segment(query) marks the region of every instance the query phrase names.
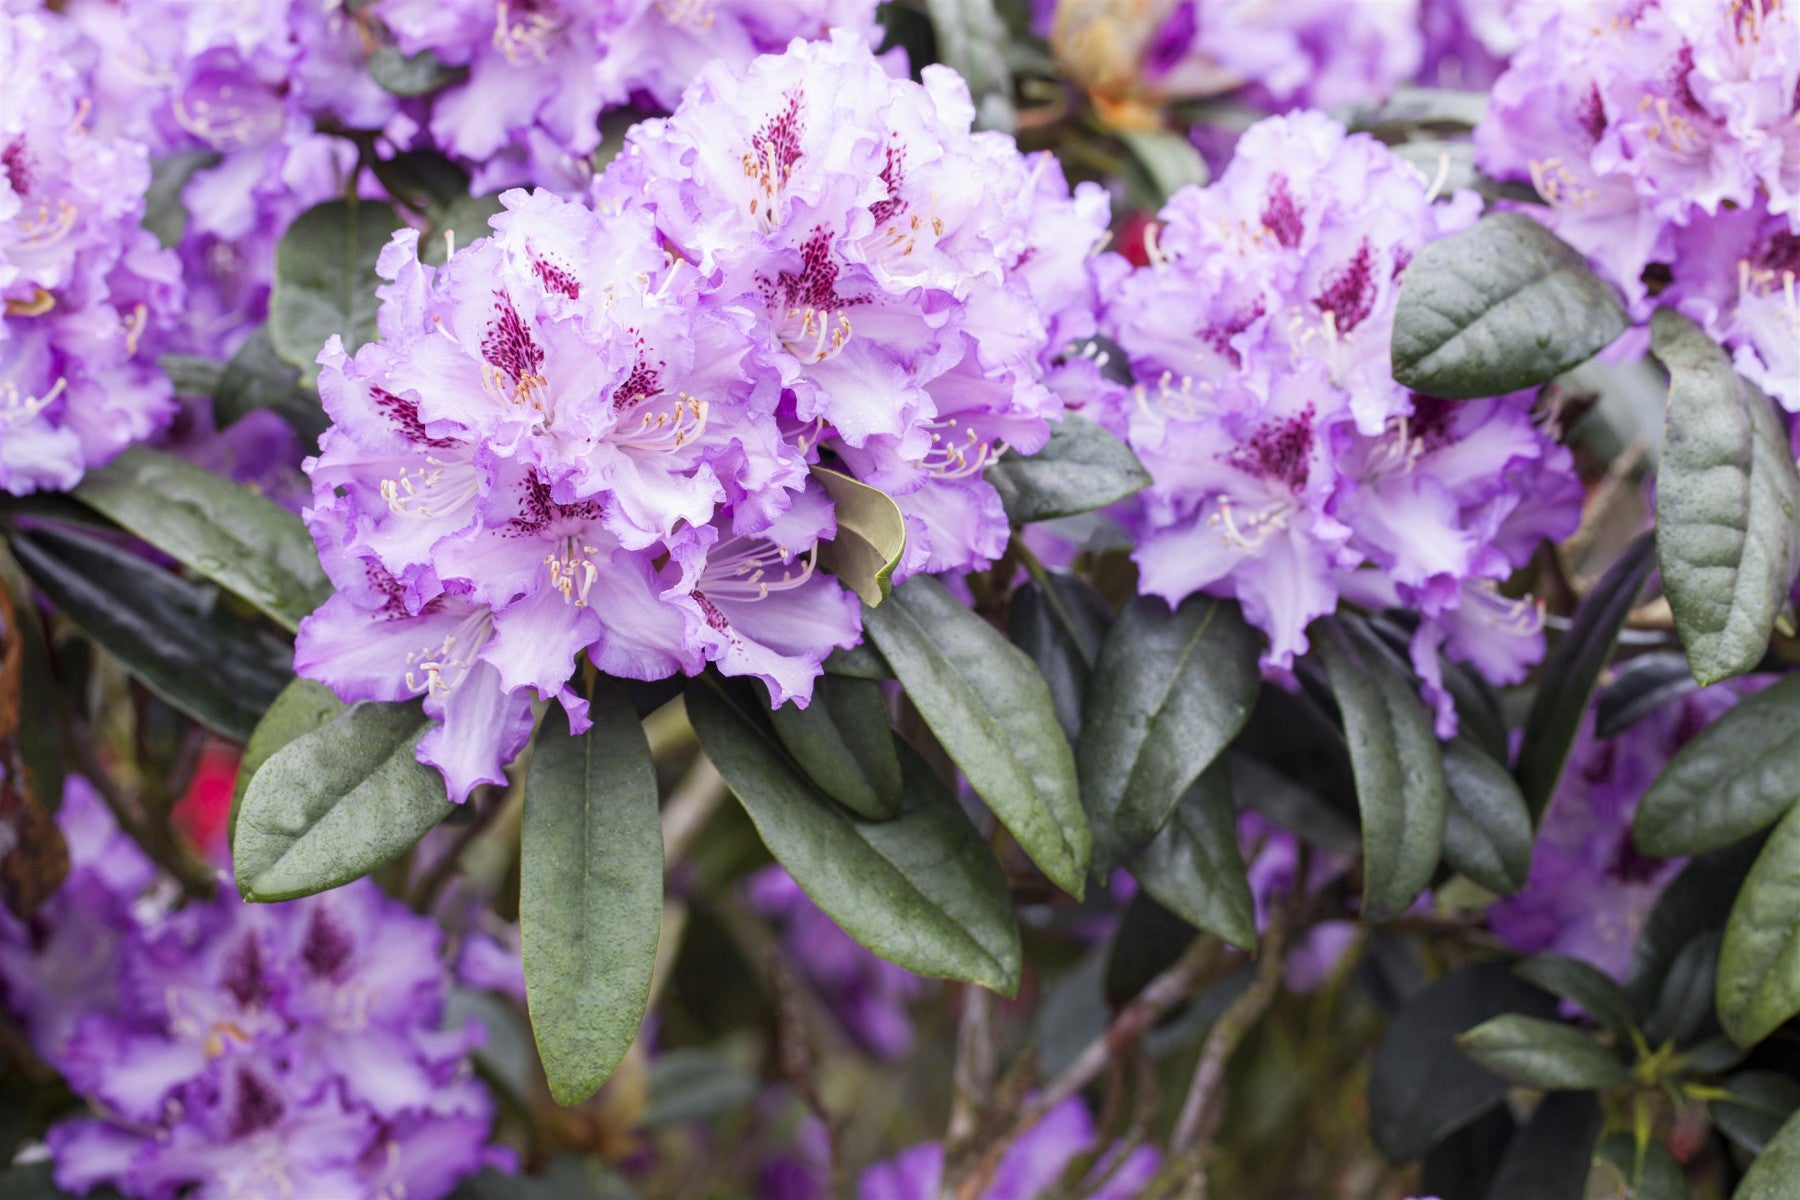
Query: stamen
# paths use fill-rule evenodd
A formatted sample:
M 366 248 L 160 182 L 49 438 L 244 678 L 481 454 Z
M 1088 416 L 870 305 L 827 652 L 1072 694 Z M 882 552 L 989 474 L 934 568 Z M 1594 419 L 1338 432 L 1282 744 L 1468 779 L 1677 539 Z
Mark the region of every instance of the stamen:
M 956 417 L 933 423 L 931 436 L 933 445 L 919 465 L 938 478 L 950 480 L 966 478 L 977 474 L 997 456 L 998 451 L 993 443 L 982 439 L 974 428 L 964 425 Z M 960 424 L 963 432 L 956 432 Z
M 566 538 L 561 553 L 551 553 L 544 560 L 549 569 L 551 586 L 560 592 L 566 602 L 576 607 L 587 607 L 591 589 L 598 578 L 598 568 L 590 556 L 598 553 L 597 548 L 580 542 L 572 535 Z
M 10 381 L 0 381 L 0 427 L 15 429 L 35 419 L 61 396 L 67 386 L 66 377 L 58 377 L 52 386 L 41 396 L 22 395 L 17 385 Z
M 1229 496 L 1221 494 L 1217 499 L 1217 510 L 1206 519 L 1206 525 L 1220 530 L 1222 539 L 1227 546 L 1242 551 L 1254 551 L 1289 526 L 1290 504 L 1279 502 L 1261 511 L 1242 518 L 1235 515 L 1235 509 Z

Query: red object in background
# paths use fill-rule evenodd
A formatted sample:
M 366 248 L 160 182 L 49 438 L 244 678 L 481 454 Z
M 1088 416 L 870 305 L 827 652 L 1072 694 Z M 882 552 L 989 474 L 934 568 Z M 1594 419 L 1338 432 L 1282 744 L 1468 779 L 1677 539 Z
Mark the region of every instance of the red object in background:
M 1126 216 L 1118 229 L 1116 249 L 1135 267 L 1146 267 L 1150 265 L 1147 243 L 1153 228 L 1158 224 L 1153 213 L 1134 211 Z
M 223 864 L 229 856 L 227 825 L 240 756 L 237 749 L 225 743 L 209 741 L 203 749 L 201 759 L 188 788 L 171 813 L 174 827 L 198 848 L 208 859 Z

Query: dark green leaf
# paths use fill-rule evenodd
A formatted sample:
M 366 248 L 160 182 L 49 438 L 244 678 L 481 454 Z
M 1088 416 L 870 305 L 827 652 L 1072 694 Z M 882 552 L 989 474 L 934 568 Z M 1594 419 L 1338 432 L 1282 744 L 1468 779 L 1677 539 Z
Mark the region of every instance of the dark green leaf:
M 400 224 L 392 209 L 372 200 L 330 201 L 303 212 L 283 236 L 277 250 L 268 326 L 273 347 L 283 360 L 301 369 L 306 380 L 314 377 L 318 353 L 330 336 L 340 335 L 347 354 L 377 337 L 376 259 Z
M 1597 1149 L 1597 1157 L 1617 1170 L 1625 1189 L 1618 1195 L 1618 1200 L 1687 1200 L 1689 1193 L 1682 1168 L 1658 1141 L 1647 1141 L 1640 1153 L 1632 1134 L 1616 1130 L 1604 1138 Z
M 441 209 L 467 199 L 470 193 L 470 174 L 450 158 L 434 151 L 402 151 L 389 158 L 375 160 L 373 171 L 390 196 L 414 210 Z
M 16 628 L 0 631 L 0 636 L 17 639 L 20 644 L 20 698 L 29 698 L 33 708 L 21 721 L 15 736 L 19 755 L 25 770 L 26 791 L 46 812 L 53 813 L 60 807 L 66 776 L 62 735 L 67 708 L 52 668 L 47 637 L 36 603 L 30 596 L 24 576 L 0 544 L 0 591 L 9 597 Z
M 829 801 L 796 772 L 765 722 L 710 680 L 701 680 L 687 691 L 688 713 L 709 755 L 739 798 L 771 852 L 787 868 L 804 892 L 850 935 L 881 956 L 916 973 L 967 980 L 1011 995 L 1020 982 L 1021 950 L 1011 903 L 999 866 L 944 784 L 908 747 L 900 746 L 907 808 L 901 815 L 883 822 L 863 822 Z
M 1800 1010 L 1800 809 L 1794 809 L 1775 827 L 1745 879 L 1730 912 L 1719 957 L 1716 1000 L 1719 1019 L 1726 1033 L 1743 1046 L 1757 1043 Z
M 396 858 L 453 811 L 440 773 L 415 761 L 416 745 L 432 727 L 416 704 L 363 704 L 357 704 L 321 727 L 294 740 L 270 757 L 252 779 L 240 810 L 233 847 L 235 877 L 241 895 L 252 901 L 286 900 L 344 885 Z
M 268 631 L 219 610 L 217 593 L 210 587 L 187 580 L 119 547 L 72 530 L 41 529 L 14 535 L 13 552 L 44 594 L 88 635 L 171 706 L 234 740 L 243 741 L 291 677 L 292 647 Z
M 865 642 L 856 646 L 834 650 L 825 660 L 823 668 L 827 673 L 857 678 L 877 680 L 889 680 L 893 678 L 893 672 L 879 653 L 872 645 Z
M 1456 1036 L 1490 1018 L 1510 1011 L 1548 1018 L 1556 1008 L 1553 998 L 1515 976 L 1499 962 L 1480 962 L 1457 971 L 1421 991 L 1392 1016 L 1374 1053 L 1369 1082 L 1370 1131 L 1378 1148 L 1391 1162 L 1402 1163 L 1422 1157 L 1436 1142 L 1502 1102 L 1507 1084 L 1465 1056 L 1455 1045 Z
M 1720 1074 L 1741 1064 L 1747 1056 L 1747 1051 L 1721 1033 L 1701 1040 L 1683 1052 L 1680 1057 L 1681 1069 L 1698 1074 Z
M 1611 655 L 1617 636 L 1655 562 L 1649 535 L 1639 538 L 1611 567 L 1581 603 L 1567 632 L 1563 634 L 1541 670 L 1540 683 L 1526 722 L 1516 773 L 1534 818 L 1540 817 L 1554 792 L 1570 750 L 1587 713 L 1598 679 Z
M 1791 1200 L 1800 1190 L 1800 1118 L 1791 1116 L 1766 1143 L 1733 1194 L 1732 1200 Z
M 433 266 L 443 266 L 453 248 L 463 246 L 476 239 L 488 236 L 491 230 L 490 219 L 504 209 L 498 194 L 489 194 L 461 197 L 451 202 L 435 205 L 427 213 L 430 237 L 421 238 L 420 255 L 422 261 Z
M 1515 1014 L 1497 1016 L 1458 1037 L 1458 1044 L 1473 1059 L 1492 1072 L 1519 1085 L 1545 1091 L 1588 1090 L 1620 1087 L 1630 1081 L 1630 1071 L 1611 1050 L 1599 1044 L 1589 1034 L 1568 1025 Z
M 649 1069 L 648 1106 L 641 1119 L 642 1126 L 651 1129 L 692 1122 L 715 1122 L 754 1100 L 758 1093 L 757 1081 L 738 1064 L 714 1049 L 693 1047 L 657 1053 Z
M 1673 964 L 1687 945 L 1709 931 L 1722 930 L 1743 882 L 1762 846 L 1760 837 L 1694 859 L 1665 886 L 1640 934 L 1633 949 L 1626 987 L 1637 1013 L 1648 1014 L 1659 1002 Z
M 1443 759 L 1430 716 L 1417 694 L 1413 680 L 1378 642 L 1346 621 L 1326 627 L 1318 641 L 1342 716 L 1361 810 L 1364 847 L 1363 913 L 1368 920 L 1383 920 L 1405 911 L 1429 882 L 1441 856 L 1450 800 Z
M 274 754 L 298 738 L 321 727 L 345 711 L 347 706 L 324 685 L 313 680 L 300 678 L 293 681 L 281 692 L 256 726 L 246 744 L 239 762 L 228 819 L 228 840 L 234 844 L 237 821 L 244 797 L 255 775 Z
M 430 95 L 462 80 L 467 74 L 467 69 L 448 66 L 427 49 L 409 56 L 390 44 L 375 48 L 368 61 L 369 74 L 379 86 L 395 95 L 406 98 L 416 98 Z
M 180 241 L 190 218 L 181 194 L 196 172 L 217 164 L 221 156 L 213 150 L 191 150 L 159 158 L 152 164 L 151 182 L 144 195 L 145 207 L 143 227 L 153 233 L 164 248 L 172 248 Z
M 1248 950 L 1257 944 L 1254 904 L 1237 838 L 1237 812 L 1233 801 L 1229 773 L 1223 760 L 1214 763 L 1190 786 L 1161 832 L 1128 863 L 1131 875 L 1147 893 L 1192 925 Z
M 1078 755 L 1082 800 L 1092 826 L 1096 867 L 1108 870 L 1145 845 L 1168 820 L 1181 796 L 1236 736 L 1248 720 L 1262 683 L 1257 663 L 1262 640 L 1244 620 L 1235 602 L 1195 595 L 1173 611 L 1158 597 L 1139 597 L 1124 607 L 1102 646 L 1087 695 Z
M 976 127 L 1011 132 L 1017 119 L 1013 104 L 1013 79 L 1004 49 L 1010 40 L 1004 23 L 995 11 L 995 0 L 925 0 L 939 54 L 938 61 L 952 68 L 966 81 L 976 106 Z
M 1013 593 L 1008 616 L 1008 633 L 1012 641 L 1034 661 L 1049 687 L 1060 725 L 1072 742 L 1078 739 L 1082 722 L 1083 698 L 1113 613 L 1093 586 L 1074 574 L 1051 571 L 1040 580 L 1029 579 Z
M 1514 968 L 1515 974 L 1553 994 L 1578 1006 L 1595 1020 L 1621 1038 L 1628 1038 L 1634 1023 L 1629 997 L 1613 978 L 1584 960 L 1553 954 L 1543 954 L 1525 960 Z
M 1641 655 L 1617 666 L 1611 674 L 1611 681 L 1602 691 L 1595 705 L 1596 718 L 1595 733 L 1598 738 L 1612 738 L 1624 732 L 1658 709 L 1698 689 L 1685 657 L 1674 653 L 1653 653 Z
M 291 632 L 332 593 L 311 536 L 298 516 L 241 486 L 158 450 L 133 446 L 107 466 L 89 471 L 73 494 L 121 526 L 198 573 L 242 597 Z
M 1148 129 L 1118 129 L 1115 135 L 1125 143 L 1141 176 L 1144 207 L 1151 210 L 1159 209 L 1176 191 L 1185 186 L 1205 187 L 1211 175 L 1204 159 L 1187 136 L 1170 129 L 1152 128 Z M 1139 185 L 1133 183 L 1134 193 Z
M 1687 1043 L 1700 1031 L 1712 1015 L 1718 962 L 1721 946 L 1721 930 L 1710 930 L 1692 937 L 1672 961 L 1657 1002 L 1644 1021 L 1644 1033 L 1652 1044 L 1672 1043 L 1679 1045 Z
M 617 686 L 606 682 L 590 700 L 591 729 L 573 737 L 560 706 L 545 716 L 527 775 L 520 855 L 520 915 L 524 969 L 532 1026 L 552 1095 L 565 1106 L 585 1100 L 608 1079 L 633 1042 L 648 1000 L 661 926 L 663 857 L 656 772 L 644 731 L 630 702 Z
M 986 471 L 986 479 L 998 489 L 1010 522 L 1020 525 L 1097 510 L 1137 492 L 1150 484 L 1151 477 L 1128 446 L 1093 422 L 1071 414 L 1053 428 L 1049 442 L 1035 454 L 1025 457 L 1009 451 Z
M 1594 1151 L 1603 1126 L 1603 1116 L 1596 1098 L 1588 1092 L 1567 1092 L 1546 1096 L 1509 1146 L 1486 1200 L 1582 1200 Z
M 1633 840 L 1647 855 L 1668 856 L 1702 853 L 1728 845 L 1777 821 L 1800 799 L 1800 676 L 1788 676 L 1769 688 L 1745 698 L 1681 749 L 1646 791 L 1633 822 Z
M 889 711 L 879 682 L 840 676 L 823 676 L 815 684 L 811 704 L 803 710 L 790 703 L 772 711 L 771 718 L 778 737 L 799 766 L 819 789 L 863 818 L 878 821 L 896 816 L 903 806 L 902 778 Z
M 1450 801 L 1446 814 L 1443 854 L 1451 866 L 1495 893 L 1512 894 L 1524 887 L 1531 868 L 1533 831 L 1529 810 L 1512 775 L 1464 733 L 1443 746 L 1443 765 Z
M 157 359 L 157 365 L 167 375 L 176 394 L 180 396 L 211 397 L 217 391 L 224 369 L 224 364 L 202 357 L 177 354 L 164 354 Z
M 1591 357 L 1625 331 L 1629 322 L 1615 291 L 1588 268 L 1582 255 L 1523 213 L 1502 213 L 1485 217 L 1475 227 L 1428 244 L 1414 258 L 1402 278 L 1392 342 L 1393 377 L 1405 386 L 1430 395 L 1462 399 L 1497 396 L 1542 384 Z
M 1731 1095 L 1732 1099 L 1709 1101 L 1709 1110 L 1713 1120 L 1723 1134 L 1752 1155 L 1760 1154 L 1786 1121 L 1800 1108 L 1800 1083 L 1786 1075 L 1769 1071 L 1752 1070 L 1737 1073 L 1724 1080 L 1723 1086 Z
M 214 393 L 214 416 L 219 426 L 226 426 L 257 410 L 270 409 L 287 422 L 308 449 L 316 446 L 319 436 L 330 423 L 316 392 L 300 384 L 301 372 L 278 357 L 265 324 L 250 335 L 225 367 Z
M 1137 996 L 1154 978 L 1173 964 L 1198 936 L 1196 928 L 1179 914 L 1171 911 L 1146 892 L 1139 892 L 1127 903 L 1108 946 L 1103 991 L 1108 1006 L 1115 1009 Z
M 1048 687 L 1027 656 L 961 603 L 935 577 L 919 575 L 894 590 L 886 603 L 864 611 L 865 629 L 893 669 L 912 703 L 973 787 L 1047 876 L 1071 895 L 1082 895 L 1091 847 L 1089 829 L 1081 807 L 1072 752 L 1058 724 Z
M 1785 425 L 1763 393 L 1734 372 L 1729 355 L 1688 318 L 1664 308 L 1652 320 L 1652 349 L 1671 374 L 1662 459 L 1656 489 L 1656 541 L 1663 586 L 1695 678 L 1706 685 L 1750 671 L 1761 660 L 1800 563 L 1800 477 Z
M 891 590 L 893 573 L 906 549 L 906 525 L 898 506 L 887 494 L 836 471 L 815 467 L 812 473 L 834 501 L 837 531 L 832 540 L 819 544 L 820 563 L 869 606 L 882 604 Z

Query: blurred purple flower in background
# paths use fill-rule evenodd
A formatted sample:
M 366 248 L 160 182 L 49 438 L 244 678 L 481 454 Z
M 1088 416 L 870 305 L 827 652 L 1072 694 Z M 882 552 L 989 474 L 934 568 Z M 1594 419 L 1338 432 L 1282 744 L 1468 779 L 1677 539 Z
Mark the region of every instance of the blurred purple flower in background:
M 87 76 L 67 52 L 73 39 L 54 14 L 0 16 L 0 70 L 8 79 L 31 80 L 0 115 L 0 490 L 15 494 L 73 488 L 87 467 L 104 464 L 126 446 L 156 432 L 175 412 L 170 384 L 154 366 L 153 351 L 183 301 L 179 262 L 140 227 L 151 172 L 144 146 L 96 131 L 93 93 Z
M 1677 306 L 1735 352 L 1737 368 L 1792 411 L 1800 410 L 1800 305 L 1794 290 L 1800 259 L 1800 13 L 1791 5 L 1765 3 L 1647 4 L 1637 0 L 1606 0 L 1582 11 L 1544 3 L 1529 9 L 1531 35 L 1495 86 L 1488 118 L 1475 133 L 1482 168 L 1499 178 L 1532 182 L 1547 206 L 1543 219 L 1624 293 L 1641 320 L 1659 305 Z
M 745 884 L 750 905 L 780 928 L 782 944 L 792 964 L 858 1046 L 882 1058 L 900 1058 L 912 1050 L 914 1035 L 907 1008 L 925 989 L 928 981 L 877 957 L 857 943 L 807 897 L 784 868 L 777 864 L 762 869 Z
M 59 1186 L 80 1193 L 108 1183 L 132 1197 L 274 1194 L 441 1197 L 463 1176 L 486 1166 L 511 1167 L 511 1154 L 486 1147 L 494 1105 L 472 1076 L 468 1054 L 483 1039 L 480 1026 L 442 1027 L 447 981 L 440 930 L 364 881 L 304 901 L 248 906 L 227 887 L 216 899 L 171 910 L 148 861 L 116 828 L 85 782 L 72 777 L 60 815 L 74 866 L 67 884 L 26 924 L 0 913 L 0 988 L 40 1054 L 64 1075 L 92 1112 L 54 1125 L 47 1136 Z
M 1622 980 L 1639 934 L 1663 888 L 1687 860 L 1650 858 L 1638 852 L 1631 838 L 1631 823 L 1643 793 L 1679 749 L 1758 684 L 1748 681 L 1706 688 L 1664 706 L 1621 733 L 1605 740 L 1594 736 L 1592 714 L 1585 723 L 1536 838 L 1528 883 L 1518 894 L 1498 900 L 1488 912 L 1493 931 L 1520 953 L 1553 952 L 1585 960 Z
M 1051 1194 L 1069 1163 L 1078 1156 L 1098 1150 L 1095 1123 L 1081 1099 L 1076 1096 L 1054 1107 L 1007 1150 L 981 1200 L 1034 1200 Z M 859 1182 L 858 1200 L 912 1200 L 937 1194 L 943 1170 L 943 1146 L 938 1143 L 923 1143 L 867 1169 Z M 1085 1194 L 1095 1200 L 1129 1200 L 1147 1184 L 1161 1163 L 1155 1147 L 1139 1146 L 1119 1161 L 1116 1149 L 1105 1151 L 1087 1174 Z

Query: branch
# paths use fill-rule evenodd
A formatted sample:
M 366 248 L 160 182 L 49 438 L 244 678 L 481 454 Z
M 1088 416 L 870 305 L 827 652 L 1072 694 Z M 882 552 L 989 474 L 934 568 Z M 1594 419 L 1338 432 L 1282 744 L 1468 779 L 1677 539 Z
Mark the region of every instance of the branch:
M 1108 1029 L 1083 1049 L 1076 1059 L 1019 1114 L 1013 1125 L 990 1145 L 975 1168 L 953 1188 L 957 1200 L 976 1200 L 985 1193 L 1006 1151 L 1053 1109 L 1086 1087 L 1125 1049 L 1134 1045 L 1168 1013 L 1191 997 L 1219 957 L 1222 945 L 1217 939 L 1203 935 L 1194 940 L 1175 963 L 1161 973 L 1115 1016 Z
M 1164 1179 L 1185 1181 L 1184 1195 L 1194 1200 L 1204 1200 L 1206 1193 L 1206 1160 L 1222 1122 L 1226 1066 L 1244 1038 L 1261 1019 L 1278 994 L 1284 960 L 1288 915 L 1283 905 L 1274 907 L 1262 936 L 1256 970 L 1251 986 L 1228 1007 L 1209 1031 L 1170 1143 L 1173 1153 Z

